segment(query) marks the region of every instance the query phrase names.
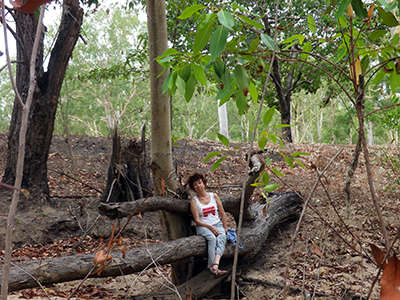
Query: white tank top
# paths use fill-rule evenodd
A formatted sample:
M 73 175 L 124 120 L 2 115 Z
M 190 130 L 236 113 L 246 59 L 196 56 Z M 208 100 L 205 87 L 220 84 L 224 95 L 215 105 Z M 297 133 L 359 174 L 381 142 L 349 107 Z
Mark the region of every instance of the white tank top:
M 209 225 L 214 225 L 221 221 L 220 220 L 218 212 L 218 207 L 213 193 L 208 193 L 210 198 L 210 200 L 208 204 L 202 204 L 199 200 L 197 196 L 193 196 L 196 202 L 199 213 L 200 221 L 201 221 Z

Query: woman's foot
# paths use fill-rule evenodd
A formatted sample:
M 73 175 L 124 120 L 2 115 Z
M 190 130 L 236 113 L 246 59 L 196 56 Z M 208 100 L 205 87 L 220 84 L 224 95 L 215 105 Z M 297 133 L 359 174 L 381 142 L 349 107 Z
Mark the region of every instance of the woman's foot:
M 209 267 L 210 272 L 215 275 L 218 275 L 218 270 L 219 272 L 218 266 L 220 265 L 216 264 L 212 264 L 211 267 Z
M 217 271 L 217 275 L 220 276 L 225 274 L 228 272 L 226 270 L 222 270 L 218 269 Z
M 221 270 L 219 269 L 219 265 L 217 264 L 211 264 L 213 265 L 209 268 L 210 272 L 217 276 L 220 276 L 225 274 L 228 272 L 225 270 Z

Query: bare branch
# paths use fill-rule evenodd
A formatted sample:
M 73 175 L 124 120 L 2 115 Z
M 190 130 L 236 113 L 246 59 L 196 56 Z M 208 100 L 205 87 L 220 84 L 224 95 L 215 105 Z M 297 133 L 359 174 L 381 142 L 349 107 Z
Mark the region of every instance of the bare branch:
M 7 26 L 5 18 L 5 11 L 4 13 L 5 7 L 4 0 L 2 0 L 1 5 L 1 14 L 3 26 L 4 40 L 5 44 L 5 48 L 7 63 L 7 65 L 9 73 L 10 80 L 15 93 L 17 99 L 20 105 L 23 107 L 25 106 L 17 88 L 16 85 L 13 75 L 11 67 L 11 63 L 9 51 L 7 33 Z

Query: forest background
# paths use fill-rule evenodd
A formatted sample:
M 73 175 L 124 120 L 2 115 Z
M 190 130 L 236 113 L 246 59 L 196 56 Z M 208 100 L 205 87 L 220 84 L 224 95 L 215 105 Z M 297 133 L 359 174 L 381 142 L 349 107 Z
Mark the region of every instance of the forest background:
M 93 136 L 107 136 L 117 122 L 122 135 L 129 137 L 139 136 L 141 125 L 150 123 L 150 97 L 147 55 L 147 35 L 144 8 L 128 9 L 125 4 L 110 3 L 94 9 L 88 9 L 85 16 L 81 36 L 74 50 L 62 88 L 54 131 L 56 135 L 75 134 Z M 357 140 L 357 120 L 354 107 L 349 103 L 342 91 L 338 90 L 328 78 L 318 71 L 306 74 L 305 83 L 294 90 L 291 97 L 291 117 L 293 142 L 312 143 L 356 144 Z M 185 101 L 185 96 L 179 93 L 174 94 L 172 109 L 173 135 L 175 139 L 184 138 L 218 140 L 217 134 L 219 130 L 218 115 L 218 102 L 215 98 L 218 84 L 212 83 L 205 88 L 197 89 L 191 101 Z M 383 111 L 374 114 L 366 119 L 366 129 L 369 144 L 398 144 L 400 108 L 396 107 Z M 229 137 L 231 141 L 244 142 L 250 141 L 251 131 L 256 118 L 258 105 L 251 105 L 245 114 L 239 114 L 234 101 L 227 101 Z M 0 75 L 0 131 L 6 132 L 10 123 L 14 97 L 7 72 L 3 71 Z M 367 93 L 366 113 L 398 102 L 397 97 L 384 83 L 380 83 Z M 305 20 L 293 27 L 293 22 L 310 13 L 317 19 L 318 9 L 322 12 L 328 8 L 322 6 L 306 11 L 299 11 L 300 7 L 294 5 L 286 10 L 282 8 L 285 15 L 294 15 L 284 23 L 293 31 L 304 32 L 312 35 Z M 49 49 L 57 33 L 57 12 L 53 6 L 46 14 L 51 15 L 45 41 L 46 49 Z M 280 107 L 272 81 L 269 81 L 265 98 L 265 107 Z M 300 68 L 288 63 L 283 72 L 287 74 L 289 68 Z M 274 123 L 279 124 L 279 117 L 275 116 Z M 170 16 L 170 24 L 174 19 Z M 170 31 L 177 30 L 170 27 Z

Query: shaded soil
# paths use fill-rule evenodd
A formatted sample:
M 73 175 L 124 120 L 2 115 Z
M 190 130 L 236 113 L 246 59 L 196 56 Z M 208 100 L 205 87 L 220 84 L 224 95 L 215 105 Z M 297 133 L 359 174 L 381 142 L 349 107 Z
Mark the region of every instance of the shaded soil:
M 293 144 L 282 150 L 274 145 L 268 145 L 268 151 L 262 155 L 270 162 L 269 167 L 280 172 L 281 177 L 271 175 L 270 183 L 280 183 L 279 191 L 294 190 L 310 200 L 292 247 L 291 242 L 298 222 L 289 223 L 275 230 L 257 257 L 243 263 L 238 278 L 242 299 L 312 299 L 350 299 L 343 296 L 356 294 L 367 296 L 377 273 L 377 268 L 371 260 L 369 242 L 383 247 L 383 240 L 376 212 L 372 203 L 366 176 L 363 155 L 353 180 L 349 218 L 346 212 L 346 198 L 343 190 L 354 147 L 349 145 Z M 103 247 L 110 234 L 112 225 L 110 221 L 99 217 L 96 208 L 105 185 L 107 168 L 111 150 L 111 142 L 108 138 L 71 137 L 72 159 L 69 154 L 67 145 L 61 137 L 54 137 L 49 157 L 49 181 L 52 202 L 48 205 L 33 206 L 18 211 L 14 236 L 15 246 L 13 262 L 81 252 L 93 252 Z M 249 144 L 233 144 L 228 148 L 219 143 L 208 141 L 180 140 L 174 147 L 174 156 L 179 180 L 183 183 L 190 172 L 197 171 L 207 172 L 209 189 L 220 194 L 240 194 L 240 189 L 247 172 L 245 156 Z M 140 274 L 106 279 L 91 279 L 85 282 L 76 295 L 80 299 L 129 299 L 136 294 L 150 294 L 168 284 L 169 266 L 147 270 Z M 399 148 L 370 147 L 376 189 L 388 232 L 392 240 L 398 234 L 400 225 L 400 199 L 396 182 L 400 176 L 394 165 L 399 159 Z M 142 216 L 133 218 L 125 234 L 125 244 L 129 247 L 135 247 L 146 242 L 158 242 L 161 238 L 161 228 L 157 213 L 146 213 Z M 5 189 L 0 189 L 0 249 L 4 249 L 4 234 L 10 195 Z M 80 282 L 56 284 L 50 288 L 51 298 L 67 298 Z M 297 164 L 291 167 L 278 153 L 306 152 L 311 155 L 300 155 L 299 160 L 304 167 Z M 216 157 L 204 162 L 207 153 L 220 150 L 227 157 L 215 171 L 210 171 Z M 31 289 L 12 294 L 9 299 L 30 298 L 44 294 L 41 289 Z M 6 138 L 4 134 L 0 136 L 0 175 L 4 169 Z M 333 160 L 321 179 L 322 185 L 317 183 L 318 175 L 316 170 L 321 171 L 340 150 L 338 157 Z M 252 201 L 264 201 L 261 190 L 256 190 Z M 377 299 L 379 294 L 379 284 L 375 284 L 371 299 Z M 281 289 L 286 282 L 291 289 L 287 292 Z M 400 252 L 398 241 L 395 245 L 396 254 Z

